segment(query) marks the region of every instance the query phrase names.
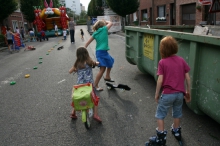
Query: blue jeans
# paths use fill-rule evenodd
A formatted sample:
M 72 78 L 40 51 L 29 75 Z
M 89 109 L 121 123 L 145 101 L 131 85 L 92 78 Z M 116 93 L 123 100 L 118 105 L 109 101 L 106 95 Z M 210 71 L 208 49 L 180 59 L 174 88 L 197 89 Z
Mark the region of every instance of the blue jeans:
M 175 93 L 169 94 L 162 94 L 159 100 L 156 113 L 155 117 L 158 119 L 159 119 L 163 120 L 166 116 L 170 107 L 172 107 L 172 114 L 173 118 L 180 118 L 182 117 L 182 113 L 183 97 L 184 97 L 183 93 L 179 92 Z

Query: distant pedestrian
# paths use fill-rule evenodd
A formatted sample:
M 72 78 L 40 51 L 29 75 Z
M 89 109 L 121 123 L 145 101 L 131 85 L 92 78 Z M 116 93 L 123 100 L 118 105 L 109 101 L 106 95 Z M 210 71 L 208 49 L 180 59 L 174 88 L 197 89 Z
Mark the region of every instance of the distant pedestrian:
M 75 36 L 75 24 L 72 18 L 70 18 L 69 25 L 70 35 L 70 39 L 71 43 L 74 43 L 75 41 L 74 34 Z
M 81 33 L 81 39 L 84 40 L 84 33 L 82 29 L 80 29 Z
M 158 127 L 156 128 L 156 132 L 157 136 L 151 137 L 149 142 L 146 143 L 146 146 L 156 145 L 165 146 L 166 144 L 166 138 L 167 132 L 164 128 L 164 119 L 168 112 L 169 108 L 173 107 L 172 108 L 173 123 L 171 127 L 172 133 L 177 140 L 181 142 L 181 134 L 180 119 L 182 116 L 182 112 L 183 98 L 185 98 L 186 102 L 190 102 L 191 98 L 190 97 L 190 80 L 189 71 L 190 69 L 184 59 L 176 55 L 178 51 L 178 44 L 176 40 L 171 36 L 167 36 L 160 41 L 160 45 L 159 49 L 160 53 L 162 59 L 159 61 L 157 75 L 159 76 L 157 82 L 155 97 L 156 102 L 158 103 L 155 117 L 157 118 Z M 163 92 L 160 94 L 161 87 Z M 186 90 L 185 87 L 185 80 L 186 82 Z M 184 97 L 186 94 L 188 98 Z
M 22 26 L 20 29 L 20 33 L 22 37 L 22 39 L 25 39 L 24 34 L 24 30 Z
M 65 27 L 63 30 L 63 40 L 67 40 L 66 39 L 67 32 Z
M 16 33 L 19 33 L 20 35 L 20 31 L 18 27 L 16 27 Z
M 55 23 L 54 30 L 55 28 L 55 35 L 58 36 L 58 27 Z
M 28 31 L 30 37 L 30 41 L 35 41 L 35 34 L 33 30 L 34 29 L 29 29 L 29 33 Z
M 7 40 L 7 43 L 9 51 L 11 54 L 12 52 L 11 46 L 13 46 L 13 41 L 12 37 L 14 34 L 11 30 L 11 28 L 9 27 L 6 32 L 5 36 Z
M 104 80 L 106 81 L 113 82 L 115 81 L 111 79 L 110 74 L 112 68 L 114 63 L 114 59 L 112 58 L 108 52 L 110 49 L 108 43 L 108 31 L 111 27 L 113 24 L 113 23 L 109 21 L 104 21 L 100 20 L 96 22 L 93 27 L 94 32 L 92 36 L 85 45 L 85 49 L 95 38 L 96 42 L 96 57 L 98 61 L 100 64 L 99 65 L 100 69 L 97 75 L 95 80 L 95 84 L 94 84 L 97 91 L 103 91 L 103 88 L 99 87 L 98 83 L 106 70 L 106 73 Z M 107 68 L 107 72 L 106 69 L 106 67 Z

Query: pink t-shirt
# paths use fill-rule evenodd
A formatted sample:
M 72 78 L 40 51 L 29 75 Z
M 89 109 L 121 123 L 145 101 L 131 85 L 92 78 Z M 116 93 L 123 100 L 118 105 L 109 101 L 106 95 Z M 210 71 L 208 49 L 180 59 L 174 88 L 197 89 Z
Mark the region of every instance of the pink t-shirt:
M 169 94 L 177 92 L 181 92 L 185 94 L 185 83 L 184 85 L 185 77 L 185 73 L 189 72 L 190 68 L 187 64 L 184 59 L 178 56 L 174 55 L 167 58 L 161 59 L 159 62 L 157 75 L 163 75 L 163 81 L 162 86 L 164 95 L 165 94 Z

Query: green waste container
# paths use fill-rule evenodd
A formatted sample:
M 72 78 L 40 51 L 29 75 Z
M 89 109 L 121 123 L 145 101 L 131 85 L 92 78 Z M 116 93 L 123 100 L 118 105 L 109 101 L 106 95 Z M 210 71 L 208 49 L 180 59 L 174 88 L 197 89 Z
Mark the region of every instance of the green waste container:
M 191 69 L 190 71 L 191 83 L 191 95 L 192 99 L 190 103 L 187 104 L 190 109 L 197 114 L 205 114 L 209 116 L 215 120 L 220 123 L 220 61 L 220 37 L 204 35 L 197 35 L 193 34 L 194 26 L 177 26 L 173 27 L 169 26 L 150 26 L 150 28 L 144 27 L 136 27 L 129 26 L 125 27 L 126 37 L 126 49 L 125 53 L 127 61 L 131 64 L 136 65 L 141 72 L 151 74 L 157 81 L 157 71 L 158 63 L 160 59 L 159 46 L 160 40 L 165 36 L 173 36 L 178 42 L 179 49 L 177 55 L 183 57 L 189 65 Z

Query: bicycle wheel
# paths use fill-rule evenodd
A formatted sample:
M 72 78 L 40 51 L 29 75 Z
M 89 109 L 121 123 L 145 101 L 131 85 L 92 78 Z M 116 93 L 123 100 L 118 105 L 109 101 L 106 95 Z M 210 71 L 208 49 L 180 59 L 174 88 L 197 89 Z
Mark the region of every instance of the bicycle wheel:
M 89 116 L 89 112 L 87 110 L 86 115 L 86 122 L 84 123 L 86 128 L 86 129 L 90 129 L 91 125 L 91 118 Z

